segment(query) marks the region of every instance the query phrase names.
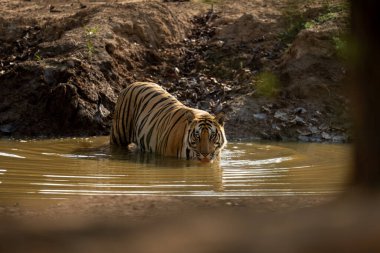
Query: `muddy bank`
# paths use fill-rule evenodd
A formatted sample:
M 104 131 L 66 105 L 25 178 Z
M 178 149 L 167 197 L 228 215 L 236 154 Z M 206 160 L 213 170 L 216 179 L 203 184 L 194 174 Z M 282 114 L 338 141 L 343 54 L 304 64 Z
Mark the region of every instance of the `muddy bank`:
M 316 3 L 289 6 L 287 1 L 251 1 L 245 4 L 227 0 L 212 6 L 198 2 L 142 2 L 130 1 L 102 2 L 52 1 L 27 1 L 17 2 L 2 0 L 0 4 L 2 11 L 0 22 L 0 136 L 22 137 L 103 135 L 108 134 L 115 102 L 120 91 L 133 81 L 153 81 L 159 83 L 185 104 L 215 113 L 224 110 L 227 115 L 226 133 L 229 139 L 260 139 L 345 142 L 350 140 L 349 102 L 345 93 L 345 67 L 339 46 L 344 45 L 342 37 L 347 29 L 347 8 L 339 1 L 333 1 L 329 5 Z
M 30 211 L 22 213 L 23 219 L 14 219 L 18 216 L 10 211 L 16 212 L 23 209 L 19 207 L 8 208 L 7 214 L 12 216 L 2 216 L 0 232 L 0 249 L 4 252 L 102 252 L 106 251 L 121 252 L 269 252 L 378 252 L 380 248 L 378 237 L 380 230 L 378 215 L 380 204 L 378 197 L 368 198 L 345 198 L 333 203 L 326 204 L 326 199 L 315 197 L 292 197 L 265 198 L 262 197 L 236 200 L 196 199 L 181 199 L 164 197 L 155 199 L 130 197 L 84 199 L 77 203 L 65 204 L 41 213 Z M 291 208 L 296 206 L 304 208 L 295 211 Z M 325 203 L 320 207 L 314 207 L 318 204 Z M 68 218 L 67 211 L 73 215 Z M 0 214 L 5 212 L 0 207 Z M 84 208 L 78 210 L 78 205 Z M 74 209 L 79 212 L 74 215 Z M 161 216 L 165 211 L 167 216 Z M 61 216 L 62 210 L 65 216 Z
M 41 199 L 13 201 L 9 203 L 3 201 L 0 205 L 0 216 L 7 217 L 23 221 L 31 220 L 32 218 L 37 220 L 42 219 L 47 222 L 60 223 L 63 217 L 69 221 L 80 219 L 85 222 L 93 222 L 105 217 L 109 217 L 108 223 L 116 220 L 123 219 L 130 223 L 137 223 L 139 224 L 156 219 L 164 219 L 169 217 L 190 214 L 197 211 L 220 211 L 227 210 L 236 211 L 251 210 L 255 213 L 281 213 L 293 211 L 304 208 L 322 205 L 332 201 L 337 197 L 332 195 L 328 196 L 324 195 L 306 196 L 268 196 L 264 197 L 260 196 L 242 197 L 225 197 L 221 198 L 209 197 L 195 197 L 183 196 L 179 197 L 171 196 L 144 196 L 138 195 L 132 196 L 99 196 L 79 197 L 69 198 L 65 200 Z

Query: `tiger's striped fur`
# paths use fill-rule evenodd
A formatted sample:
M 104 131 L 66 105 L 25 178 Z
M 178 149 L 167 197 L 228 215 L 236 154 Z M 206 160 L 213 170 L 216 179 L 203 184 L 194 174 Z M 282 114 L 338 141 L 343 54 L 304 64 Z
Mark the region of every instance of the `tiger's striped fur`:
M 191 108 L 184 105 L 158 85 L 154 83 L 144 82 L 137 82 L 130 85 L 121 92 L 116 105 L 111 132 L 110 141 L 113 145 L 127 146 L 132 143 L 136 144 L 138 148 L 142 151 L 154 152 L 166 156 L 175 156 L 179 158 L 196 159 L 207 162 L 212 161 L 219 156 L 220 152 L 227 142 L 226 139 L 223 126 L 223 116 L 214 116 L 205 111 Z

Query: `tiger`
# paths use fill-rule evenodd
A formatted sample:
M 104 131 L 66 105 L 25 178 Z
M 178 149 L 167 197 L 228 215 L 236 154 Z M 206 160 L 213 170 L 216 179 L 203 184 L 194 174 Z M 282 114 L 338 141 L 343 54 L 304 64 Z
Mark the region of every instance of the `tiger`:
M 212 115 L 205 111 L 188 107 L 183 104 L 159 85 L 151 82 L 136 82 L 131 84 L 121 92 L 116 103 L 112 123 L 110 138 L 111 145 L 121 146 L 136 145 L 137 150 L 154 153 L 165 156 L 178 157 L 176 158 L 191 160 L 198 160 L 202 162 L 212 162 L 220 157 L 221 150 L 224 148 L 227 142 L 224 129 L 224 113 L 222 112 L 216 115 Z

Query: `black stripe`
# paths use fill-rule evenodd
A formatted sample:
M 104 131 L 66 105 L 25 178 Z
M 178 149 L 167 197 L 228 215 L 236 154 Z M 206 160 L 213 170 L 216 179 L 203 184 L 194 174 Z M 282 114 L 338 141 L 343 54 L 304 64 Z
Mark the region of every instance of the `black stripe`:
M 121 100 L 121 102 L 120 106 L 118 108 L 117 122 L 116 125 L 117 125 L 118 141 L 119 145 L 121 145 L 128 141 L 126 139 L 125 126 L 124 119 L 124 115 L 126 112 L 126 104 L 128 100 L 128 98 L 126 97 L 129 91 L 128 87 L 126 90 L 125 90 L 121 93 L 121 97 L 118 98 L 123 100 Z
M 132 114 L 130 119 L 129 126 L 130 126 L 129 135 L 130 142 L 133 142 L 137 141 L 136 126 L 138 119 L 137 114 L 138 116 L 141 108 L 140 106 L 139 106 L 141 102 L 140 98 L 139 98 L 141 94 L 149 88 L 150 87 L 144 86 L 138 86 L 134 89 L 140 88 L 135 96 L 133 97 L 132 93 L 130 97 L 134 98 L 134 106 Z M 136 105 L 136 101 L 138 101 L 137 103 Z
M 166 98 L 163 98 L 161 99 L 152 106 L 152 110 L 150 110 L 147 114 L 146 112 L 143 119 L 144 123 L 146 122 L 150 115 L 149 115 L 153 109 L 158 109 L 156 108 L 158 104 L 166 100 Z M 145 124 L 141 124 L 138 128 L 139 132 L 144 128 Z M 145 107 L 140 109 L 142 109 L 139 114 L 141 115 L 143 110 L 145 109 Z M 154 97 L 157 95 L 153 96 Z M 148 124 L 150 123 L 149 121 Z M 137 126 L 136 127 L 137 129 Z
M 146 122 L 148 119 L 150 115 L 149 114 L 150 112 L 146 113 L 145 114 L 144 116 L 145 116 L 142 120 L 140 125 L 138 129 L 138 133 L 140 133 L 143 129 L 145 126 Z M 140 103 L 138 106 L 143 110 L 145 109 L 147 105 L 150 101 L 149 100 L 153 98 L 151 98 L 147 96 L 153 94 L 151 93 L 144 97 L 148 100 L 148 101 L 141 107 Z M 143 112 L 140 112 L 140 116 L 141 114 Z
M 144 136 L 144 134 L 140 139 L 139 143 L 139 147 L 141 151 L 145 151 Z
M 172 125 L 169 130 L 165 132 L 164 140 L 166 140 L 166 143 L 164 143 L 164 150 L 166 150 L 167 146 L 168 136 L 172 131 L 180 120 L 182 120 L 184 116 L 184 114 L 182 114 L 182 115 L 178 117 L 178 118 Z M 175 114 L 176 114 L 181 111 L 179 110 L 178 110 L 173 114 L 172 118 L 173 118 Z
M 128 144 L 132 142 L 130 134 L 131 129 L 130 122 L 130 113 L 131 105 L 133 98 L 133 93 L 135 92 L 136 88 L 136 87 L 131 86 L 126 93 L 124 97 L 126 103 L 124 104 L 123 108 L 121 108 L 123 114 L 122 115 L 121 121 L 123 134 L 124 138 L 123 139 L 124 144 Z
M 167 119 L 170 115 L 166 114 L 172 111 L 176 107 L 174 106 L 169 105 L 165 108 L 164 106 L 164 108 L 159 110 L 156 114 L 154 118 L 151 119 L 156 121 L 154 122 L 156 122 L 158 126 L 160 126 L 163 120 Z M 162 118 L 161 115 L 161 114 L 163 114 Z
M 150 145 L 150 143 L 153 131 L 153 130 L 155 127 L 156 126 L 152 126 L 149 131 L 146 138 L 147 145 L 150 147 L 149 143 Z

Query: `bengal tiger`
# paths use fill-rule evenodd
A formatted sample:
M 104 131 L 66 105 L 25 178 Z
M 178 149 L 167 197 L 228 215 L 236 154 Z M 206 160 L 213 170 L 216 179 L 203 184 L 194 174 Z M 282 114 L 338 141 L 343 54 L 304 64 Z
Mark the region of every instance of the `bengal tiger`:
M 189 160 L 195 159 L 205 162 L 211 162 L 220 157 L 220 153 L 227 143 L 224 130 L 224 116 L 221 112 L 216 117 L 205 111 L 188 107 L 183 104 L 157 84 L 149 82 L 137 82 L 130 85 L 121 92 L 116 104 L 112 125 L 110 140 L 111 145 L 127 146 L 134 143 L 140 151 L 153 152 L 162 155 L 188 159 Z

